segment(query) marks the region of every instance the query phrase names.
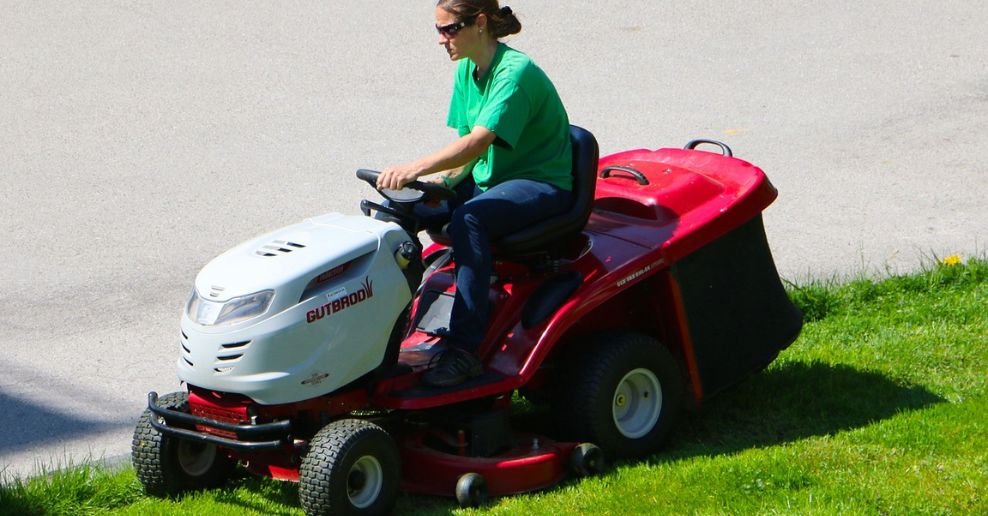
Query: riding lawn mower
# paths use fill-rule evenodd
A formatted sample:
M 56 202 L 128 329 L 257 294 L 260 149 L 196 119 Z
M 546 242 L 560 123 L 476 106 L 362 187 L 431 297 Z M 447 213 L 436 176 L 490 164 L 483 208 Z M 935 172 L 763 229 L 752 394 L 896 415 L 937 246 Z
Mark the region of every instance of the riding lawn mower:
M 152 391 L 135 430 L 131 457 L 146 492 L 162 496 L 223 485 L 239 466 L 258 475 L 299 482 L 300 503 L 308 514 L 390 512 L 400 491 L 454 497 L 465 507 L 479 504 L 489 497 L 549 488 L 567 476 L 597 474 L 608 460 L 655 454 L 685 408 L 699 409 L 706 399 L 766 367 L 800 332 L 803 318 L 785 293 L 766 240 L 761 213 L 778 195 L 760 168 L 734 157 L 726 144 L 696 139 L 682 149 L 630 150 L 599 158 L 597 142 L 588 131 L 572 125 L 574 202 L 569 210 L 493 242 L 494 272 L 490 280 L 491 315 L 479 354 L 485 371 L 457 387 L 425 387 L 419 380 L 442 348 L 455 290 L 456 256 L 440 232 L 424 247 L 414 205 L 452 198 L 454 192 L 438 184 L 416 181 L 399 191 L 380 191 L 389 202 L 361 201 L 361 215 L 329 213 L 265 234 L 221 254 L 201 269 L 183 315 L 177 369 L 183 390 L 160 396 Z M 549 423 L 532 429 L 518 423 L 518 406 L 542 408 Z M 376 188 L 377 172 L 361 169 L 356 176 Z

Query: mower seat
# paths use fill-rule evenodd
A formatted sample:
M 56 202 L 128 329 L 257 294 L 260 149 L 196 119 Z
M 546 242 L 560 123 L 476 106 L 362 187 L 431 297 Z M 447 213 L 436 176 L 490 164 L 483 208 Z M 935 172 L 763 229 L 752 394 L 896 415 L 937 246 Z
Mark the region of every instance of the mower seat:
M 573 160 L 573 181 L 572 186 L 573 202 L 567 211 L 549 218 L 538 221 L 518 232 L 506 236 L 492 243 L 493 254 L 501 258 L 517 257 L 545 252 L 550 245 L 581 231 L 586 224 L 592 209 L 594 199 L 599 153 L 597 141 L 590 132 L 577 126 L 570 125 Z M 448 246 L 452 244 L 444 225 L 441 232 L 427 231 L 433 242 Z
M 599 152 L 597 141 L 590 132 L 577 126 L 570 125 L 573 161 L 572 167 L 573 179 L 572 187 L 573 201 L 571 206 L 567 211 L 552 217 L 538 221 L 521 231 L 508 235 L 493 243 L 494 254 L 500 257 L 519 256 L 544 251 L 551 244 L 581 231 L 586 224 L 592 209 L 595 191 Z

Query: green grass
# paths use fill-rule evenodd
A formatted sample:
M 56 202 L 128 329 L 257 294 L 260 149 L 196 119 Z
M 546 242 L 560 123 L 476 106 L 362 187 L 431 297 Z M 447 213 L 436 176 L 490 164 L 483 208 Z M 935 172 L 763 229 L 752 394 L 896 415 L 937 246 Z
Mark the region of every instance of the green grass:
M 98 513 L 133 503 L 142 496 L 142 490 L 132 470 L 115 471 L 92 462 L 76 465 L 70 463 L 62 467 L 42 468 L 40 474 L 26 481 L 16 478 L 0 477 L 4 481 L 0 486 L 0 515 L 29 515 L 36 514 L 69 515 Z
M 452 500 L 402 495 L 396 512 L 404 514 L 480 513 L 501 514 L 659 514 L 988 514 L 988 260 L 973 259 L 952 266 L 938 261 L 922 273 L 876 281 L 864 279 L 844 283 L 820 282 L 791 287 L 790 294 L 808 317 L 800 339 L 763 372 L 709 402 L 701 413 L 688 415 L 664 451 L 648 459 L 615 464 L 602 476 L 567 482 L 552 490 L 497 499 L 481 510 L 459 510 Z M 131 469 L 113 471 L 84 465 L 25 480 L 8 480 L 0 489 L 0 514 L 300 514 L 295 485 L 247 477 L 234 481 L 229 488 L 191 494 L 172 501 L 144 497 Z

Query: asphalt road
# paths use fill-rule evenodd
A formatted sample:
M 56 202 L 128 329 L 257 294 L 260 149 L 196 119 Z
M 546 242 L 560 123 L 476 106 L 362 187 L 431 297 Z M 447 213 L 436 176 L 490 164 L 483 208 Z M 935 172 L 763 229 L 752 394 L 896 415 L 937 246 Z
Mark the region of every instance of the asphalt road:
M 8 475 L 30 475 L 38 464 L 60 465 L 88 458 L 125 458 L 147 390 L 174 391 L 179 315 L 197 270 L 222 251 L 256 234 L 329 211 L 356 213 L 359 199 L 374 194 L 352 176 L 357 167 L 383 167 L 435 149 L 453 135 L 444 126 L 452 69 L 434 34 L 432 1 L 214 2 L 91 1 L 73 2 L 0 0 L 0 468 Z M 726 140 L 738 156 L 761 166 L 781 192 L 764 217 L 780 272 L 790 280 L 913 270 L 939 256 L 985 254 L 988 134 L 988 3 L 975 1 L 876 0 L 871 2 L 748 1 L 552 2 L 520 0 L 512 3 L 525 28 L 508 42 L 532 55 L 553 78 L 574 122 L 595 132 L 604 154 L 629 148 L 679 146 L 698 136 Z

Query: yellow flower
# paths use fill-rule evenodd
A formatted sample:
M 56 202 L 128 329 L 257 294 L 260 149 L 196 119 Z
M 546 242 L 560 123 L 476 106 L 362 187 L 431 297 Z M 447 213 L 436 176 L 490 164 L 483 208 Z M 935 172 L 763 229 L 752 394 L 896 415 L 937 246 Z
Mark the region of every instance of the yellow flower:
M 961 258 L 958 254 L 953 254 L 943 258 L 942 263 L 947 266 L 953 266 L 957 265 L 961 263 Z

